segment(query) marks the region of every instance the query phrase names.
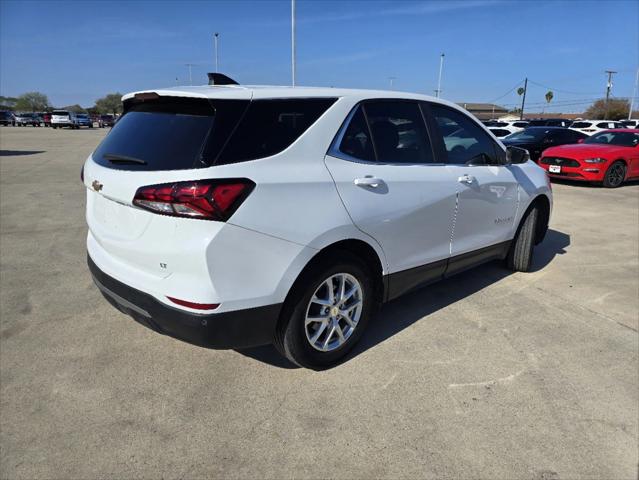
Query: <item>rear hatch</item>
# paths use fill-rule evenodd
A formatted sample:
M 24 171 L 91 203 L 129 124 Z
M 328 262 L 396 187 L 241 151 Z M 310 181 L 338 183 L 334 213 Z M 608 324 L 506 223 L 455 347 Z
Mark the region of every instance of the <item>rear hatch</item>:
M 258 172 L 249 167 L 251 161 L 275 155 L 288 147 L 335 102 L 335 98 L 295 98 L 251 100 L 252 90 L 212 87 L 219 98 L 212 99 L 190 92 L 161 91 L 140 93 L 126 99 L 122 116 L 85 164 L 84 181 L 87 188 L 87 221 L 89 226 L 88 251 L 95 263 L 106 273 L 158 298 L 164 293 L 189 288 L 188 298 L 205 303 L 215 303 L 211 286 L 202 284 L 215 257 L 226 253 L 210 249 L 211 242 L 259 181 Z M 251 179 L 245 177 L 242 171 L 251 173 Z
M 54 123 L 69 123 L 69 112 L 65 111 L 53 111 L 51 117 L 51 122 Z
M 157 278 L 166 278 L 178 268 L 192 262 L 194 254 L 204 266 L 204 240 L 211 237 L 223 224 L 218 222 L 175 217 L 173 211 L 166 214 L 153 213 L 133 203 L 137 191 L 149 186 L 211 179 L 210 167 L 247 107 L 250 100 L 213 100 L 201 98 L 169 97 L 146 93 L 125 101 L 125 112 L 85 164 L 84 179 L 87 188 L 87 220 L 90 230 L 90 241 L 97 242 L 95 254 L 104 258 L 93 258 L 99 264 L 106 261 L 117 265 L 119 272 L 122 268 Z

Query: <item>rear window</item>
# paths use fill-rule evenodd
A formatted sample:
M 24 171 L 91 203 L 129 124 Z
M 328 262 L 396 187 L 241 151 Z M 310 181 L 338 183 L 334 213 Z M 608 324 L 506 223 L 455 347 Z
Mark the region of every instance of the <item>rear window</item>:
M 52 115 L 63 116 L 68 116 L 69 114 L 69 112 L 67 111 L 54 111 L 53 110 Z
M 160 97 L 160 99 L 125 105 L 125 112 L 93 154 L 93 158 L 98 164 L 111 168 L 127 170 L 176 170 L 208 167 L 214 165 L 234 163 L 267 157 L 280 152 L 292 144 L 336 99 L 302 99 L 258 100 L 250 102 L 246 100 L 208 100 L 173 97 Z
M 496 137 L 500 138 L 508 136 L 511 132 L 509 130 L 496 128 L 490 128 L 490 130 Z

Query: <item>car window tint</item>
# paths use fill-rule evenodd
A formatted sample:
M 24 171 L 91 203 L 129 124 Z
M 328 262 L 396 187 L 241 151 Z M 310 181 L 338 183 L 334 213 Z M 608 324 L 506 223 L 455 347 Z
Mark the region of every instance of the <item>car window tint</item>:
M 470 118 L 458 111 L 432 103 L 430 108 L 435 120 L 447 152 L 448 163 L 455 164 L 482 163 L 493 163 L 495 158 L 495 144 L 485 131 Z
M 490 130 L 496 137 L 501 138 L 506 136 L 510 134 L 511 133 L 509 130 L 497 128 L 491 128 Z
M 243 117 L 216 161 L 215 164 L 228 164 L 264 158 L 280 153 L 287 148 L 294 142 L 335 102 L 336 98 L 302 98 L 296 99 L 257 100 L 252 101 Z
M 369 102 L 364 105 L 365 112 L 371 132 L 378 162 L 389 163 L 433 163 L 434 159 L 429 137 L 418 104 L 411 102 L 401 102 L 383 101 L 381 102 Z
M 340 151 L 348 155 L 362 160 L 371 161 L 375 160 L 374 152 L 368 127 L 361 106 L 358 106 L 356 111 L 352 117 L 339 146 Z

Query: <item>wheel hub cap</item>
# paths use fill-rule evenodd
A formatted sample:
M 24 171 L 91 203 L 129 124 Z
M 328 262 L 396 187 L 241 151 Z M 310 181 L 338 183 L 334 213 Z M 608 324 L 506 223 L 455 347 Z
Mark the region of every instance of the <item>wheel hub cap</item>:
M 352 335 L 359 321 L 363 305 L 363 293 L 361 285 L 355 277 L 346 273 L 339 273 L 331 276 L 321 283 L 312 296 L 306 311 L 305 326 L 306 338 L 314 349 L 324 352 L 335 350 L 345 343 Z

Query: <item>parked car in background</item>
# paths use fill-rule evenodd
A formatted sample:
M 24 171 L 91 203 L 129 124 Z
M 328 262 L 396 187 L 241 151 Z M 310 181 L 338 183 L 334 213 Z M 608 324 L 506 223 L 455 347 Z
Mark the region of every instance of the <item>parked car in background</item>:
M 563 119 L 559 118 L 547 118 L 545 119 L 534 119 L 530 120 L 528 126 L 546 126 L 561 127 L 568 128 L 573 123 L 572 120 Z
M 14 112 L 9 111 L 0 111 L 0 125 L 7 126 L 14 126 L 16 125 Z
M 573 130 L 588 134 L 589 135 L 594 135 L 594 134 L 604 130 L 625 128 L 625 125 L 622 123 L 617 121 L 601 120 L 579 120 L 581 121 L 576 121 L 569 127 Z
M 76 119 L 78 127 L 87 126 L 85 127 L 93 128 L 93 122 L 89 115 L 85 113 L 77 113 L 76 115 Z
M 45 127 L 47 127 L 51 126 L 51 114 L 47 112 L 40 112 L 38 114 L 42 120 L 43 123 Z
M 42 120 L 37 114 L 31 113 L 15 113 L 15 124 L 18 126 L 31 126 L 38 127 L 42 125 Z
M 113 127 L 115 123 L 115 118 L 113 115 L 105 114 L 99 116 L 99 120 L 98 123 L 100 128 L 109 127 Z
M 627 120 L 621 120 L 618 122 L 622 124 L 627 128 L 635 129 L 639 128 L 639 120 L 637 119 L 629 119 Z
M 619 129 L 599 132 L 576 145 L 566 145 L 550 148 L 544 151 L 539 163 L 541 167 L 547 170 L 549 176 L 573 180 L 602 183 L 605 187 L 614 188 L 620 186 L 625 180 L 639 178 L 639 129 Z
M 505 137 L 502 141 L 506 146 L 514 146 L 527 149 L 533 161 L 538 161 L 543 151 L 548 148 L 554 146 L 577 143 L 581 140 L 588 138 L 588 135 L 562 127 L 538 127 L 533 126 Z
M 503 138 L 514 133 L 511 128 L 503 127 L 489 127 L 489 130 L 498 138 Z
M 53 110 L 51 117 L 51 125 L 54 129 L 58 128 L 69 127 L 73 129 L 79 128 L 77 118 L 75 113 L 71 111 L 61 110 Z
M 524 120 L 490 120 L 481 122 L 485 125 L 490 128 L 504 128 L 508 129 L 512 133 L 522 130 L 528 126 L 529 122 Z
M 456 104 L 417 94 L 326 88 L 249 87 L 239 89 L 219 86 L 140 92 L 123 96 L 125 113 L 84 165 L 82 178 L 87 191 L 88 263 L 96 285 L 111 304 L 150 329 L 199 345 L 215 348 L 238 348 L 271 343 L 293 363 L 314 369 L 335 365 L 356 344 L 379 305 L 423 285 L 449 276 L 486 261 L 502 259 L 511 270 L 529 271 L 534 246 L 544 239 L 552 206 L 552 194 L 547 176 L 522 149 L 504 147 L 472 116 Z

